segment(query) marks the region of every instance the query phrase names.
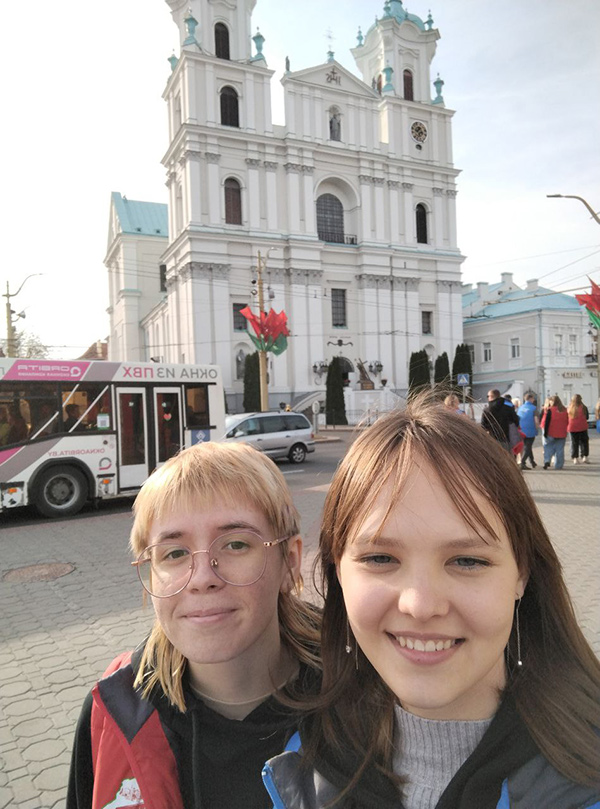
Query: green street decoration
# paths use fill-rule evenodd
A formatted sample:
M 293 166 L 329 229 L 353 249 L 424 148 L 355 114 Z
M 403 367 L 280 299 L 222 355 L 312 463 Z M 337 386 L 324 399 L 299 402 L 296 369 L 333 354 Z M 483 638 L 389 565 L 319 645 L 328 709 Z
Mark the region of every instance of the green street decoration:
M 290 334 L 287 325 L 287 316 L 285 312 L 276 313 L 272 308 L 268 313 L 260 312 L 260 320 L 248 306 L 239 311 L 246 318 L 254 333 L 248 332 L 249 336 L 259 351 L 270 352 L 277 356 L 287 349 L 287 338 Z
M 590 279 L 592 290 L 590 294 L 584 294 L 575 296 L 579 304 L 585 307 L 592 325 L 600 329 L 600 286 Z

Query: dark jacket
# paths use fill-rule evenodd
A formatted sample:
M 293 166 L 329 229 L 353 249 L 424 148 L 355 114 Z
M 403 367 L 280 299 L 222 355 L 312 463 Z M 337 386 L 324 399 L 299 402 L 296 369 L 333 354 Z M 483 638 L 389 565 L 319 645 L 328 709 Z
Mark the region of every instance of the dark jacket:
M 85 701 L 76 732 L 67 797 L 67 809 L 110 809 L 114 806 L 142 806 L 147 809 L 268 809 L 270 802 L 261 781 L 260 773 L 265 761 L 281 751 L 297 726 L 298 717 L 271 697 L 242 721 L 228 719 L 210 709 L 189 690 L 185 688 L 186 712 L 182 713 L 169 703 L 160 689 L 146 700 L 132 687 L 142 653 L 139 649 L 132 657 L 123 655 L 115 661 Z M 314 674 L 301 665 L 299 679 L 300 687 L 315 688 Z
M 512 404 L 508 404 L 503 397 L 499 397 L 488 404 L 482 413 L 481 426 L 495 439 L 503 443 L 510 443 L 509 438 L 509 424 L 514 424 L 518 427 L 519 423 L 519 419 Z
M 511 699 L 506 697 L 479 745 L 451 780 L 437 804 L 436 809 L 600 809 L 600 790 L 575 784 L 557 772 L 541 754 L 519 716 Z M 291 739 L 288 751 L 267 762 L 263 771 L 263 779 L 273 801 L 274 809 L 322 809 L 342 791 L 359 762 L 332 764 L 331 757 L 318 760 L 313 770 L 301 768 L 302 752 L 298 752 L 300 739 Z M 370 771 L 345 802 L 335 805 L 337 809 L 403 809 L 401 797 L 388 780 Z

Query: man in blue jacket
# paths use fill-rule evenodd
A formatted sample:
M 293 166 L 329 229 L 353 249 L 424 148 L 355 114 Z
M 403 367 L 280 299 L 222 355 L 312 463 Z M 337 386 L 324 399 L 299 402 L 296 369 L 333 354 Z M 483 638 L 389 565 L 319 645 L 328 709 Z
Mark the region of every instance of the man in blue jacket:
M 521 459 L 521 469 L 526 469 L 526 461 L 529 459 L 532 468 L 536 467 L 532 450 L 533 444 L 539 428 L 539 415 L 535 403 L 535 399 L 534 395 L 530 393 L 525 396 L 525 401 L 518 410 L 519 424 L 519 428 L 524 435 L 524 448 Z

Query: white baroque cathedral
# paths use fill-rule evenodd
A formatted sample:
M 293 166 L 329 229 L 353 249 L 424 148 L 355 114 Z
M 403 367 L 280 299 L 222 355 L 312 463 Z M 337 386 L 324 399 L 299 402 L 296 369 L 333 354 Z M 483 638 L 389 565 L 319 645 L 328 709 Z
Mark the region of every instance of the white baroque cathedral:
M 170 58 L 172 70 L 164 92 L 169 122 L 169 146 L 163 159 L 169 192 L 168 206 L 130 201 L 115 192 L 112 197 L 107 265 L 110 279 L 110 359 L 220 364 L 230 405 L 240 411 L 244 357 L 253 351 L 240 310 L 250 303 L 257 312 L 255 288 L 258 254 L 262 256 L 265 304 L 287 313 L 291 333 L 285 353 L 269 359 L 269 403 L 293 402 L 324 388 L 326 366 L 333 356 L 342 356 L 349 387 L 358 386 L 360 362 L 377 389 L 407 390 L 410 353 L 425 348 L 432 359 L 446 350 L 451 360 L 462 333 L 460 266 L 463 258 L 457 246 L 455 201 L 457 170 L 452 163 L 451 110 L 444 106 L 441 78 L 432 82 L 430 70 L 439 34 L 430 15 L 426 22 L 406 11 L 401 0 L 386 0 L 382 14 L 351 50 L 361 78 L 346 70 L 330 51 L 326 63 L 292 72 L 287 62 L 284 77 L 285 125 L 272 124 L 271 80 L 261 32 L 253 33 L 252 14 L 257 0 L 166 0 L 180 32 L 181 54 Z

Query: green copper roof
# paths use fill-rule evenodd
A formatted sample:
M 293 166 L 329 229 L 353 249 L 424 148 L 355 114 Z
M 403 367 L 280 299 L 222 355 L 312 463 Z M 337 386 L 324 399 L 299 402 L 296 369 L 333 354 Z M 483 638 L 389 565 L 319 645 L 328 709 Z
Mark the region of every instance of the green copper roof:
M 485 306 L 474 312 L 472 316 L 465 319 L 464 323 L 477 322 L 481 317 L 490 318 L 495 318 L 535 311 L 553 310 L 572 311 L 582 310 L 580 306 L 573 296 L 551 290 L 540 286 L 535 291 L 521 290 L 515 290 L 499 297 L 496 303 Z M 471 293 L 467 293 L 462 296 L 463 307 L 474 301 L 471 300 Z M 493 284 L 488 291 L 492 292 Z
M 168 237 L 168 208 L 167 204 L 129 200 L 118 192 L 113 192 L 111 196 L 118 217 L 122 232 L 127 234 Z

